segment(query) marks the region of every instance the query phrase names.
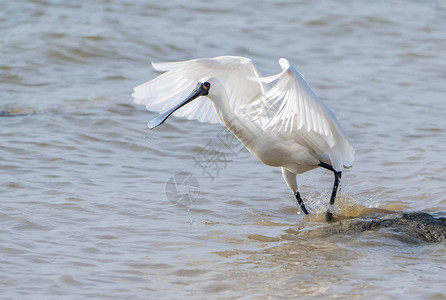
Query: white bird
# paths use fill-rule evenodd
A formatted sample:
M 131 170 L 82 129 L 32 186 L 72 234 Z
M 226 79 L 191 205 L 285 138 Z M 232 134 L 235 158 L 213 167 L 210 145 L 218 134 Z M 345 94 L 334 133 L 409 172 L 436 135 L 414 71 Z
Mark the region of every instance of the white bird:
M 148 123 L 148 127 L 152 129 L 160 125 L 171 115 L 198 120 L 202 122 L 223 123 L 252 154 L 268 166 L 281 167 L 283 177 L 304 213 L 309 214 L 298 190 L 296 175 L 321 166 L 334 172 L 335 178 L 328 211 L 326 215 L 326 220 L 333 220 L 333 215 L 330 208 L 334 203 L 343 168 L 352 166 L 355 151 L 332 111 L 317 97 L 301 74 L 284 58 L 278 60 L 283 72 L 269 77 L 262 77 L 250 59 L 236 56 L 220 56 L 222 57 L 194 59 L 185 61 L 152 64 L 156 70 L 166 72 L 152 80 L 135 87 L 133 95 L 135 103 L 146 105 L 147 110 L 163 113 Z

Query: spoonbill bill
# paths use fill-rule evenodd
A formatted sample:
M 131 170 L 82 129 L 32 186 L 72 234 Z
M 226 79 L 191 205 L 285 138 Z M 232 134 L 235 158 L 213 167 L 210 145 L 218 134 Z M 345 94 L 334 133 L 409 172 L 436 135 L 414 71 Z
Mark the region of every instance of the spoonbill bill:
M 299 72 L 284 57 L 278 61 L 283 71 L 273 76 L 263 77 L 249 58 L 234 56 L 221 56 L 213 58 L 203 58 L 184 61 L 151 64 L 155 69 L 164 73 L 153 79 L 134 88 L 133 97 L 135 103 L 145 105 L 148 110 L 163 113 L 147 124 L 150 130 L 160 125 L 171 115 L 213 123 L 223 123 L 254 156 L 267 165 L 281 168 L 284 180 L 293 193 L 303 212 L 308 215 L 308 211 L 300 194 L 295 176 L 320 166 L 334 172 L 334 182 L 326 218 L 328 222 L 333 219 L 332 207 L 334 203 L 343 168 L 352 166 L 354 158 L 354 150 L 346 135 L 331 110 L 319 99 Z

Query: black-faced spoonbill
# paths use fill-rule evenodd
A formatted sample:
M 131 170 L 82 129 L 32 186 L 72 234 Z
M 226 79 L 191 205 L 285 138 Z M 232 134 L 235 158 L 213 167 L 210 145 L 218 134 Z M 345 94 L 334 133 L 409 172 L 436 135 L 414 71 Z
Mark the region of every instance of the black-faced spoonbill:
M 283 72 L 269 77 L 262 77 L 250 59 L 242 57 L 228 56 L 153 64 L 154 69 L 166 72 L 148 82 L 135 87 L 133 95 L 135 103 L 145 105 L 151 111 L 163 113 L 148 123 L 148 127 L 152 129 L 160 125 L 172 114 L 190 119 L 196 119 L 202 122 L 223 123 L 254 156 L 267 165 L 281 168 L 284 180 L 292 191 L 303 212 L 309 214 L 298 190 L 296 175 L 320 167 L 333 171 L 335 178 L 326 219 L 332 221 L 333 215 L 330 208 L 334 203 L 343 168 L 352 166 L 354 158 L 354 150 L 346 135 L 332 112 L 315 94 L 299 72 L 284 58 L 278 60 Z

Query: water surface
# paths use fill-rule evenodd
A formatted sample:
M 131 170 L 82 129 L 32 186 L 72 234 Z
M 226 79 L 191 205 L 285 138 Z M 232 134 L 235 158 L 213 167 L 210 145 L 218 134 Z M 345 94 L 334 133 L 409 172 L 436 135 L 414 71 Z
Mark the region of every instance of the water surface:
M 0 4 L 0 136 L 0 294 L 4 299 L 69 298 L 200 298 L 204 299 L 328 297 L 378 299 L 445 299 L 445 243 L 425 243 L 391 230 L 371 231 L 353 234 L 308 234 L 326 225 L 322 215 L 330 195 L 333 176 L 327 171 L 315 170 L 298 177 L 300 191 L 314 214 L 305 218 L 299 211 L 278 169 L 264 166 L 225 134 L 224 127 L 173 118 L 155 131 L 148 131 L 145 123 L 157 115 L 131 103 L 131 88 L 157 75 L 148 63 L 232 54 L 251 57 L 266 76 L 279 72 L 278 58 L 286 57 L 301 71 L 314 90 L 332 108 L 356 149 L 355 166 L 344 173 L 341 196 L 337 200 L 337 216 L 359 218 L 402 211 L 423 211 L 438 216 L 446 216 L 445 178 L 446 122 L 445 114 L 446 44 L 446 2 L 378 1 L 366 4 L 350 1 L 262 1 L 254 2 L 179 1 L 157 2 L 112 0 L 83 2 L 20 0 Z

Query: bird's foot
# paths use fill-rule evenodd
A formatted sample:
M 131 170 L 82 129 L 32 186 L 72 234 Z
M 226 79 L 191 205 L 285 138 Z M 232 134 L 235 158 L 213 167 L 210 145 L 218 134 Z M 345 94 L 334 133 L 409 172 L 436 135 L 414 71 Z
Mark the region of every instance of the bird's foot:
M 334 221 L 334 217 L 332 212 L 328 211 L 326 212 L 326 216 L 325 218 L 327 222 L 332 222 Z

